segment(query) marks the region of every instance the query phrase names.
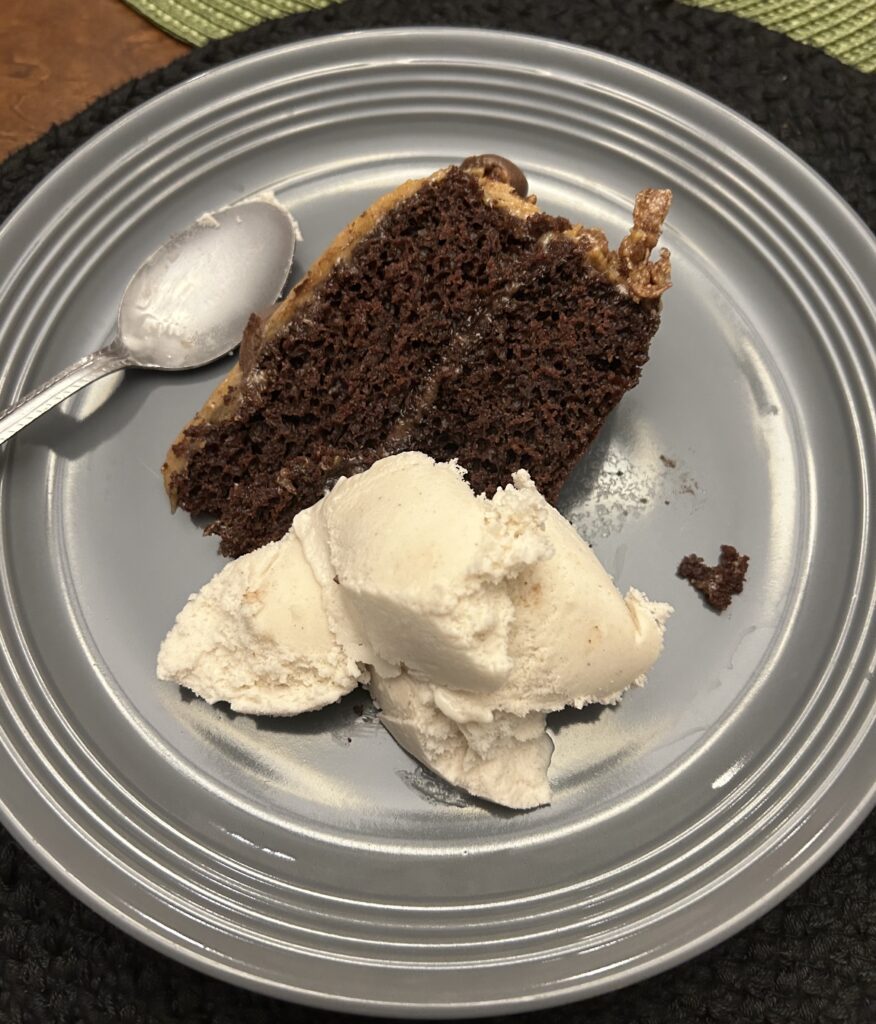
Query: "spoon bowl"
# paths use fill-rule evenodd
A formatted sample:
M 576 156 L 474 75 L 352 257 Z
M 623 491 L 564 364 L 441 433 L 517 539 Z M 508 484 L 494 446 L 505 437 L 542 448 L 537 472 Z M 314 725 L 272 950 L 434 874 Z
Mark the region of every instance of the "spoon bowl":
M 143 263 L 126 287 L 119 311 L 117 336 L 110 344 L 73 364 L 0 414 L 0 444 L 84 386 L 113 371 L 128 368 L 178 371 L 200 367 L 232 351 L 240 343 L 248 318 L 254 313 L 265 313 L 278 298 L 291 268 L 298 229 L 293 218 L 272 196 L 265 195 L 246 200 L 211 214 L 205 214 L 183 231 L 175 235 Z
M 275 302 L 287 278 L 295 246 L 295 225 L 287 211 L 275 202 L 260 199 L 238 204 L 202 217 L 167 242 L 140 267 L 125 290 L 118 317 L 119 341 L 132 358 L 131 365 L 160 370 L 183 370 L 202 366 L 227 353 L 239 343 L 250 314 L 264 311 Z

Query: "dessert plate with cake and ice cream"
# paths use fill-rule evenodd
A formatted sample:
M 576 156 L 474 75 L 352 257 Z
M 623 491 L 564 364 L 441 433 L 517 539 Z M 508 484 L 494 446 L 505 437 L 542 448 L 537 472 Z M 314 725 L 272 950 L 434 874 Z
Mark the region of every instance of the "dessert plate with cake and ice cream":
M 253 310 L 236 360 L 181 376 L 108 378 L 28 428 L 2 452 L 3 669 L 0 675 L 0 815 L 18 838 L 71 890 L 136 936 L 200 969 L 283 998 L 373 1014 L 467 1016 L 569 1001 L 629 983 L 696 954 L 768 908 L 823 863 L 874 802 L 874 550 L 868 507 L 876 455 L 876 311 L 864 285 L 876 275 L 874 239 L 835 193 L 777 143 L 714 102 L 657 74 L 594 52 L 525 37 L 433 29 L 355 34 L 282 48 L 217 69 L 144 105 L 64 162 L 2 227 L 0 251 L 10 268 L 0 287 L 4 406 L 110 336 L 122 286 L 147 255 L 200 214 L 270 188 L 300 224 L 295 287 L 273 310 Z

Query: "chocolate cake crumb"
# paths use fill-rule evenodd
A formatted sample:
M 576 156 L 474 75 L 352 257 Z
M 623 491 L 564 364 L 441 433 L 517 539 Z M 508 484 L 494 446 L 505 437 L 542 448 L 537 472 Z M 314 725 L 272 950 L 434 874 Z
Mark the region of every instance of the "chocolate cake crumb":
M 693 588 L 700 592 L 706 602 L 719 613 L 723 611 L 730 605 L 732 597 L 742 592 L 750 556 L 739 554 L 736 548 L 730 545 L 722 545 L 718 566 L 708 566 L 700 556 L 693 554 L 684 557 L 678 566 L 677 575 L 681 578 L 687 580 Z

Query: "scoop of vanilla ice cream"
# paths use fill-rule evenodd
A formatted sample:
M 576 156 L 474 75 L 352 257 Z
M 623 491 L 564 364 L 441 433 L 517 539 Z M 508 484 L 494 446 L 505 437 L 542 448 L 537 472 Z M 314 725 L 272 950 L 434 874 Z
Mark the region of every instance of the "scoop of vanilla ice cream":
M 254 714 L 293 715 L 323 707 L 353 690 L 367 675 L 344 650 L 331 632 L 322 601 L 322 593 L 296 537 L 291 534 L 227 564 L 199 593 L 192 595 L 162 644 L 158 655 L 158 677 L 183 684 L 209 702 L 227 701 L 235 711 Z
M 507 584 L 527 568 L 549 558 L 553 551 L 544 530 L 548 507 L 534 487 L 501 489 L 491 501 L 474 495 L 456 463 L 439 464 L 420 452 L 408 452 L 379 461 L 362 474 L 340 480 L 326 498 L 297 516 L 292 527 L 326 597 L 326 607 L 333 631 L 349 653 L 389 678 L 400 673 L 403 664 L 414 678 L 437 681 L 447 688 L 478 692 L 492 692 L 506 683 L 512 667 L 508 641 L 515 609 Z
M 369 688 L 376 705 L 381 709 L 380 721 L 403 748 L 441 777 L 477 796 L 516 809 L 528 809 L 550 802 L 550 788 L 547 775 L 554 745 L 545 730 L 545 716 L 537 711 L 520 716 L 498 712 L 493 713 L 488 721 L 459 723 L 444 714 L 435 703 L 439 688 L 420 682 L 404 672 L 389 679 L 372 672 Z
M 672 611 L 670 605 L 653 602 L 633 588 L 623 597 L 591 549 L 562 515 L 545 502 L 545 533 L 554 551 L 553 557 L 534 564 L 506 584 L 516 613 L 509 635 L 510 670 L 505 684 L 494 695 L 442 691 L 436 701 L 445 714 L 461 722 L 482 720 L 493 709 L 521 716 L 535 710 L 548 713 L 569 706 L 580 708 L 589 703 L 615 703 L 629 686 L 642 682 L 662 650 L 665 623 Z M 536 490 L 527 474 L 515 474 L 515 485 L 522 490 Z
M 357 476 L 341 480 L 323 500 L 298 515 L 287 537 L 232 562 L 188 602 L 161 648 L 158 675 L 185 684 L 209 701 L 228 700 L 237 711 L 289 715 L 325 706 L 365 681 L 381 711 L 380 721 L 403 747 L 438 774 L 474 794 L 513 808 L 533 807 L 550 800 L 547 772 L 553 747 L 545 729 L 545 713 L 567 706 L 615 702 L 627 687 L 641 682 L 661 651 L 669 606 L 652 602 L 634 589 L 624 599 L 589 547 L 539 493 L 524 470 L 490 499 L 474 495 L 456 463 L 438 463 L 422 453 L 411 452 L 385 458 Z

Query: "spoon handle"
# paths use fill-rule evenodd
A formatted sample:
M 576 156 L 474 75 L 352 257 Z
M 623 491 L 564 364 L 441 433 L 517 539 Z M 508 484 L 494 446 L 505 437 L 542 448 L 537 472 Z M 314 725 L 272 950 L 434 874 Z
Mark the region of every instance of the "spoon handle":
M 130 356 L 113 343 L 79 360 L 26 395 L 0 414 L 0 446 L 24 427 L 55 406 L 85 386 L 113 371 L 122 369 L 131 364 Z

